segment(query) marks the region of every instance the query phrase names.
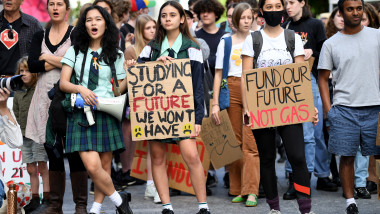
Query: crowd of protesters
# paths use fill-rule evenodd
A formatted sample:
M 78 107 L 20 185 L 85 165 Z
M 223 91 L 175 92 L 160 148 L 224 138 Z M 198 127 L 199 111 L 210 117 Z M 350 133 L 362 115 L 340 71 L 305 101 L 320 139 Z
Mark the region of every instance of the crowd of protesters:
M 323 14 L 320 19 L 314 18 L 307 0 L 227 0 L 225 6 L 216 0 L 189 0 L 187 11 L 177 1 L 166 1 L 160 8 L 158 17 L 149 16 L 149 0 L 97 0 L 82 6 L 78 19 L 71 25 L 65 20 L 70 11 L 70 0 L 48 0 L 46 7 L 51 20 L 43 30 L 38 20 L 20 11 L 21 0 L 2 0 L 4 8 L 0 15 L 1 40 L 0 49 L 0 78 L 6 78 L 22 74 L 23 90 L 13 92 L 0 88 L 0 140 L 10 146 L 21 148 L 22 160 L 27 166 L 32 194 L 31 201 L 24 207 L 25 213 L 62 213 L 66 174 L 64 164 L 64 157 L 68 158 L 75 212 L 100 214 L 105 196 L 115 204 L 117 213 L 133 213 L 129 203 L 133 196 L 125 190 L 129 185 L 146 184 L 144 198 L 162 204 L 162 214 L 175 213 L 169 197 L 181 192 L 169 188 L 166 170 L 166 144 L 176 143 L 187 166 L 198 204 L 199 214 L 209 214 L 214 208 L 208 206 L 207 199 L 217 182 L 215 170 L 211 164 L 206 178 L 198 153 L 195 138 L 201 133 L 203 117 L 210 117 L 217 126 L 221 124 L 220 112 L 226 108 L 243 157 L 225 166 L 224 184 L 234 203 L 244 203 L 248 208 L 257 206 L 259 197 L 265 197 L 271 214 L 281 213 L 275 166 L 277 150 L 280 155 L 278 162 L 285 162 L 285 173 L 289 179 L 287 191 L 283 195 L 283 200 L 297 200 L 299 213 L 312 214 L 311 176 L 317 177 L 316 190 L 335 192 L 341 187 L 346 201 L 346 213 L 353 214 L 360 213 L 355 198 L 370 199 L 377 189 L 375 159 L 380 157 L 380 148 L 375 144 L 380 104 L 380 23 L 379 10 L 373 5 L 360 0 L 340 0 L 330 15 Z M 136 144 L 132 139 L 130 119 L 124 118 L 121 122 L 109 114 L 94 110 L 95 125 L 89 126 L 84 111 L 71 108 L 70 94 L 80 94 L 86 104 L 96 107 L 99 97 L 111 98 L 126 93 L 128 75 L 125 70 L 137 63 L 153 61 L 167 62 L 188 57 L 191 65 L 195 117 L 194 132 L 189 138 L 150 139 L 147 160 L 147 182 L 131 177 L 131 170 Z M 242 73 L 247 70 L 302 62 L 315 59 L 310 75 L 314 106 L 313 122 L 251 130 L 247 100 Z M 57 124 L 62 114 L 56 112 L 57 103 L 65 110 L 64 125 Z M 87 210 L 88 193 L 95 195 L 92 206 Z M 12 110 L 7 109 L 8 96 L 14 96 Z M 39 174 L 43 182 L 43 194 L 39 193 Z M 5 186 L 0 182 L 0 206 Z M 222 88 L 227 85 L 229 96 L 227 100 Z M 228 21 L 217 23 L 224 13 Z M 88 188 L 88 175 L 92 181 Z M 57 100 L 60 92 L 63 98 Z M 64 126 L 63 133 L 58 127 Z

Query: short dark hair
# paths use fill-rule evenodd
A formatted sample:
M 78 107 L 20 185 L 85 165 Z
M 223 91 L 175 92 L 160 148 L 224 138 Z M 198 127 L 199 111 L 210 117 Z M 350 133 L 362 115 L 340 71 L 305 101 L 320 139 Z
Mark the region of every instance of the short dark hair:
M 193 20 L 194 16 L 193 18 L 193 13 L 192 12 L 188 10 L 184 10 L 186 15 L 192 18 Z
M 342 11 L 342 15 L 344 12 L 344 6 L 343 5 L 345 1 L 348 1 L 346 0 L 339 0 L 338 3 L 338 8 L 341 13 Z M 364 0 L 361 0 L 363 7 L 364 9 Z M 360 0 L 356 0 L 354 1 L 358 1 Z
M 189 8 L 199 0 L 189 0 L 188 2 L 188 6 Z
M 259 3 L 259 8 L 263 9 L 263 7 L 265 4 L 266 0 L 260 0 Z M 285 0 L 280 0 L 283 6 L 285 6 L 284 1 Z
M 223 14 L 225 9 L 224 7 L 219 1 L 215 0 L 200 0 L 196 2 L 193 9 L 199 18 L 201 17 L 200 14 L 204 12 L 214 12 L 216 17 L 216 20 L 214 21 L 218 21 L 221 17 Z

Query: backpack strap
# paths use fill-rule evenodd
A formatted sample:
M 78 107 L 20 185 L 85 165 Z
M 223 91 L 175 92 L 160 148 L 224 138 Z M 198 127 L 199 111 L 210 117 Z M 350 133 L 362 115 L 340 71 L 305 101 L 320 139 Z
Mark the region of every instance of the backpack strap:
M 258 67 L 257 62 L 259 55 L 260 55 L 263 44 L 263 39 L 262 35 L 260 31 L 256 31 L 251 33 L 252 39 L 253 48 L 254 54 L 254 68 L 256 68 Z
M 287 47 L 287 51 L 290 53 L 293 60 L 294 63 L 294 59 L 295 43 L 295 32 L 292 30 L 288 29 L 284 29 L 285 40 Z
M 231 53 L 232 45 L 232 38 L 230 37 L 226 37 L 224 38 L 225 44 L 224 51 L 223 68 L 223 72 L 222 79 L 226 79 L 228 77 L 229 67 L 229 61 Z

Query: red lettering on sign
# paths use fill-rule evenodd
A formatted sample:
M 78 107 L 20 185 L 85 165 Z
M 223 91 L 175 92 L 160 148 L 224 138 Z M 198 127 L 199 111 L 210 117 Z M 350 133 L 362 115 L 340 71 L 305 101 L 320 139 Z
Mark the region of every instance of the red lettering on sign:
M 203 142 L 201 141 L 197 141 L 196 144 L 197 142 L 198 151 L 201 163 L 202 162 L 203 162 L 204 155 L 205 151 L 205 147 Z M 202 148 L 199 148 L 200 147 Z
M 1 156 L 0 154 L 0 160 L 3 162 L 5 162 L 5 152 L 3 152 Z
M 253 128 L 255 127 L 255 123 L 258 127 L 265 127 L 269 125 L 269 124 L 273 125 L 274 123 L 274 121 L 273 112 L 277 110 L 277 108 L 271 108 L 273 109 L 261 110 L 257 110 L 257 117 L 252 113 L 254 112 L 250 112 L 251 118 L 251 123 Z
M 177 173 L 176 173 L 177 175 L 175 180 L 177 183 L 181 183 L 184 179 L 186 172 L 184 165 L 181 162 L 179 165 L 179 169 L 177 169 Z
M 179 155 L 181 154 L 180 150 L 178 145 L 172 144 L 171 153 Z
M 280 115 L 281 121 L 282 123 L 286 123 L 290 121 L 289 118 L 288 114 L 286 118 L 284 121 L 283 114 L 286 109 L 289 109 L 289 107 L 284 107 L 281 111 Z
M 189 96 L 191 95 L 183 95 L 182 97 L 181 95 L 182 107 L 183 108 L 190 108 L 190 105 L 186 104 L 190 101 L 184 99 L 191 97 Z
M 300 112 L 304 112 L 306 113 L 306 117 L 304 118 L 301 116 L 302 114 L 298 117 L 303 121 L 306 121 L 309 117 L 309 111 L 308 113 L 307 109 L 309 106 L 305 104 L 304 105 L 300 105 L 298 108 L 299 113 Z M 303 109 L 304 106 L 306 109 Z
M 2 171 L 2 175 L 4 178 L 5 172 L 5 167 Z
M 139 174 L 141 175 L 145 172 L 141 171 L 141 161 L 143 156 L 147 154 L 147 152 L 139 150 L 136 150 L 136 152 L 138 155 L 138 157 L 136 167 L 135 169 L 132 169 L 133 173 Z
M 139 107 L 141 106 L 137 105 L 137 101 L 146 99 L 143 97 L 136 97 L 135 99 L 134 97 L 133 104 L 133 112 L 136 112 L 138 107 Z
M 179 97 L 176 95 L 172 95 L 171 98 L 171 108 L 173 109 L 175 107 L 180 108 L 180 105 L 176 103 L 179 101 Z
M 20 162 L 21 160 L 21 150 L 17 153 L 19 153 L 18 159 L 16 161 L 16 151 L 11 152 L 13 153 L 13 161 L 16 162 Z

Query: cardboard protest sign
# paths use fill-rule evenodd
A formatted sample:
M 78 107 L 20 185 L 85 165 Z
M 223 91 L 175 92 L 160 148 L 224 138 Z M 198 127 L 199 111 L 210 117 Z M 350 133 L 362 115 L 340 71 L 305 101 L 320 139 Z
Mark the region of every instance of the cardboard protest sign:
M 272 127 L 313 121 L 313 116 L 315 112 L 313 98 L 311 82 L 311 74 L 308 61 L 302 63 L 290 64 L 278 66 L 255 69 L 243 72 L 244 84 L 246 92 L 246 98 L 250 115 L 250 120 L 252 125 L 251 129 L 256 129 Z
M 376 172 L 378 180 L 377 187 L 378 200 L 380 200 L 380 160 L 376 160 Z
M 379 146 L 380 146 L 380 114 L 379 112 L 379 116 L 377 130 L 376 145 Z
M 193 97 L 192 78 L 190 63 L 189 59 L 181 59 L 166 63 L 166 66 L 161 62 L 150 62 L 129 67 L 127 71 L 129 99 L 131 110 L 132 137 L 134 141 L 152 139 L 157 139 L 174 138 L 190 136 L 194 129 L 195 118 Z
M 174 144 L 166 144 L 166 155 L 167 159 L 166 161 L 168 178 L 169 180 L 169 187 L 185 192 L 192 194 L 195 194 L 192 186 L 190 178 L 190 174 L 187 166 L 182 158 L 178 145 Z M 144 180 L 147 180 L 147 173 L 146 166 L 148 146 L 148 141 L 138 141 L 136 145 L 135 153 L 132 165 L 131 174 L 133 177 Z M 197 138 L 196 140 L 199 156 L 202 163 L 204 170 L 205 176 L 206 178 L 209 167 L 210 162 L 208 153 L 203 142 L 201 138 Z
M 237 140 L 234 132 L 226 109 L 220 112 L 220 118 L 221 124 L 216 126 L 212 119 L 213 118 L 204 118 L 202 124 L 202 129 L 200 135 L 204 142 L 206 147 L 209 154 L 210 159 L 215 169 L 218 169 L 239 159 L 242 158 L 242 152 Z

